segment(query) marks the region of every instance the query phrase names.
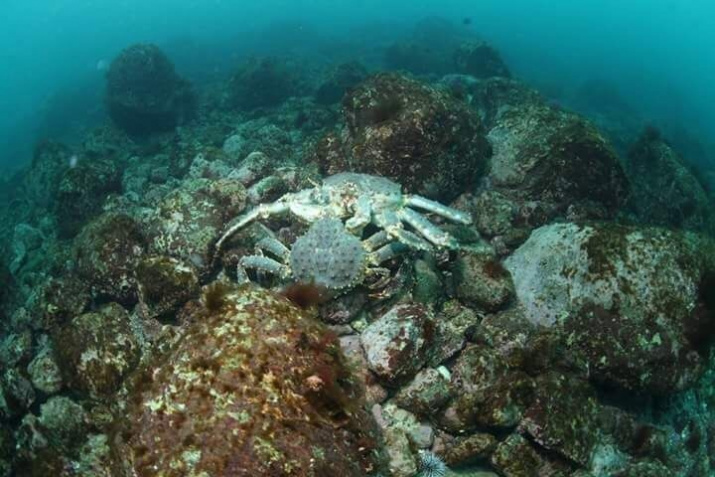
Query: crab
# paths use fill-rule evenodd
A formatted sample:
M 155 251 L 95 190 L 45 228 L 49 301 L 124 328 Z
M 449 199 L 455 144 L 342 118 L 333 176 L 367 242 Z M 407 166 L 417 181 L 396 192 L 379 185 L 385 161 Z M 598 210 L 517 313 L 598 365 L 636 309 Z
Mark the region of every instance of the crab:
M 314 222 L 303 236 L 299 237 L 289 249 L 270 233 L 256 243 L 256 254 L 244 256 L 239 260 L 237 271 L 238 282 L 249 282 L 247 268 L 273 275 L 284 281 L 291 280 L 304 283 L 313 283 L 322 287 L 327 291 L 340 293 L 362 283 L 369 277 L 382 278 L 390 272 L 380 265 L 405 251 L 406 247 L 398 242 L 385 242 L 386 235 L 377 233 L 366 239 L 362 240 L 347 232 L 340 219 L 327 217 Z
M 327 177 L 321 185 L 284 195 L 274 202 L 259 205 L 236 219 L 236 223 L 226 231 L 216 244 L 217 255 L 224 245 L 234 234 L 254 221 L 289 214 L 308 224 L 312 224 L 324 218 L 344 220 L 344 229 L 356 237 L 361 238 L 365 228 L 372 223 L 379 231 L 369 239 L 375 243 L 387 244 L 394 241 L 416 250 L 431 251 L 435 248 L 459 249 L 459 244 L 456 239 L 426 218 L 420 211 L 436 214 L 452 222 L 467 225 L 471 223 L 471 215 L 418 195 L 404 194 L 400 185 L 386 178 L 367 174 L 346 172 Z

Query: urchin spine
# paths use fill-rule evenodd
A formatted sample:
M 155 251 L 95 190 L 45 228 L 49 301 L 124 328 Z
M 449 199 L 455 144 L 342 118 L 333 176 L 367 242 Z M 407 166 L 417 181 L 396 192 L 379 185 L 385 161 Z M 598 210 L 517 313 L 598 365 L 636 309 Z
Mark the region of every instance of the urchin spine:
M 447 467 L 440 457 L 439 457 L 431 451 L 421 450 L 418 453 L 418 473 L 416 477 L 444 477 L 447 473 Z

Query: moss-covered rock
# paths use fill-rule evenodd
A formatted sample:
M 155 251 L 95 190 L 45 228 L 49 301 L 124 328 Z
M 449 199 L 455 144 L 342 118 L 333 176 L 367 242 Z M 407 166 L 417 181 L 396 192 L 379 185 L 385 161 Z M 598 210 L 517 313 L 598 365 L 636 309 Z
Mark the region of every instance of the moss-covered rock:
M 454 55 L 455 69 L 457 73 L 469 75 L 478 78 L 500 77 L 509 78 L 511 75 L 508 68 L 495 48 L 483 41 L 478 41 L 474 42 L 466 42 L 460 45 Z
M 146 239 L 139 223 L 127 214 L 110 212 L 104 214 L 86 226 L 74 242 L 74 253 L 77 266 L 77 276 L 85 281 L 94 296 L 127 304 L 136 302 L 137 297 L 136 268 L 143 255 L 146 245 Z
M 715 208 L 703 186 L 671 146 L 662 138 L 657 130 L 647 129 L 629 150 L 626 163 L 626 170 L 632 185 L 632 191 L 629 201 L 630 208 L 643 223 L 698 231 L 715 234 Z
M 228 96 L 226 102 L 228 107 L 246 110 L 251 110 L 256 108 L 277 106 L 290 97 L 306 91 L 298 67 L 284 59 L 271 57 L 251 59 L 241 66 L 239 70 L 231 79 L 227 87 Z
M 71 238 L 79 232 L 83 225 L 102 211 L 102 207 L 107 197 L 111 194 L 121 192 L 121 172 L 115 163 L 106 159 L 94 159 L 79 162 L 75 167 L 67 169 L 63 175 L 57 193 L 54 208 L 59 235 L 65 238 Z
M 86 396 L 94 398 L 105 398 L 111 396 L 120 386 L 128 374 L 137 366 L 140 356 L 140 349 L 138 341 L 132 331 L 128 314 L 119 304 L 111 303 L 96 311 L 79 315 L 53 333 L 54 349 L 63 377 L 71 389 Z
M 712 310 L 704 295 L 714 268 L 715 247 L 711 241 L 694 234 L 683 234 L 663 229 L 628 227 L 609 224 L 591 225 L 558 224 L 541 228 L 504 263 L 512 275 L 518 297 L 528 319 L 533 323 L 548 327 L 557 325 L 570 358 L 597 380 L 629 389 L 656 392 L 670 392 L 693 385 L 703 369 L 703 353 L 707 351 L 708 331 L 712 325 Z
M 128 133 L 136 135 L 143 135 L 170 130 L 193 117 L 196 111 L 196 98 L 189 83 L 177 74 L 172 63 L 157 46 L 150 44 L 137 44 L 125 48 L 112 62 L 107 73 L 106 103 L 110 116 L 116 125 Z
M 199 293 L 199 282 L 193 267 L 171 257 L 158 256 L 144 259 L 139 263 L 136 274 L 140 289 L 142 302 L 146 306 L 150 317 L 164 317 L 176 311 L 186 302 Z
M 333 69 L 316 91 L 315 96 L 316 102 L 320 104 L 329 104 L 338 103 L 343 97 L 346 91 L 363 81 L 368 75 L 367 69 L 361 64 L 355 61 L 340 64 Z
M 202 306 L 195 309 L 191 325 L 176 345 L 154 370 L 148 370 L 146 380 L 138 380 L 127 422 L 129 439 L 124 452 L 135 472 L 147 476 L 211 475 L 216 477 L 234 475 L 363 476 L 376 469 L 376 443 L 373 439 L 368 413 L 364 410 L 360 389 L 353 380 L 345 363 L 336 338 L 319 323 L 285 299 L 270 292 L 249 287 L 231 289 L 216 284 L 205 293 Z
M 150 241 L 150 251 L 156 255 L 173 257 L 194 267 L 199 275 L 208 271 L 212 261 L 212 246 L 227 223 L 244 209 L 246 201 L 246 189 L 238 179 L 221 179 L 212 181 L 208 179 L 188 179 L 182 185 L 165 196 L 155 209 L 145 220 Z
M 479 253 L 461 252 L 453 264 L 453 270 L 456 289 L 456 296 L 467 304 L 477 309 L 493 312 L 503 307 L 512 299 L 514 292 L 513 284 L 509 273 L 496 257 L 489 254 Z
M 579 219 L 611 217 L 624 203 L 628 189 L 626 177 L 615 151 L 593 125 L 574 114 L 536 103 L 513 108 L 503 113 L 489 132 L 488 137 L 494 152 L 488 177 L 489 190 L 495 190 L 516 203 L 518 213 L 513 225 L 533 228 L 542 225 L 557 216 L 566 216 Z
M 479 118 L 451 96 L 416 80 L 395 74 L 377 74 L 354 88 L 344 97 L 343 104 L 346 124 L 341 134 L 329 134 L 317 144 L 312 154 L 324 172 L 330 174 L 347 171 L 360 172 L 388 177 L 403 185 L 407 191 L 445 200 L 452 199 L 474 183 L 485 165 L 489 150 Z
M 461 353 L 452 367 L 451 384 L 452 392 L 455 396 L 449 405 L 441 414 L 440 421 L 443 427 L 449 432 L 458 433 L 483 427 L 512 428 L 519 423 L 532 399 L 534 386 L 533 379 L 520 370 L 510 367 L 504 363 L 499 355 L 492 350 L 482 346 L 470 345 Z
M 539 451 L 524 437 L 519 434 L 512 434 L 499 444 L 491 458 L 491 464 L 500 474 L 506 477 L 537 477 L 546 475 L 554 477 L 566 477 L 572 474 L 572 467 L 564 461 L 553 461 Z

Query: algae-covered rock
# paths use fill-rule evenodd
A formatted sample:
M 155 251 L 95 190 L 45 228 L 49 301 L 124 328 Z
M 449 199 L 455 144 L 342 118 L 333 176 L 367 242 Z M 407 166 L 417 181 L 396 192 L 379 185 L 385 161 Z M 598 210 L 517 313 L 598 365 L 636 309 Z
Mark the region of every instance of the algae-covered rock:
M 504 477 L 537 477 L 547 475 L 553 477 L 566 477 L 572 475 L 572 468 L 567 462 L 550 460 L 540 452 L 524 437 L 519 434 L 512 434 L 499 444 L 491 458 L 491 465 Z
M 467 42 L 460 45 L 455 53 L 454 58 L 456 72 L 469 75 L 478 78 L 500 77 L 509 78 L 511 75 L 508 68 L 495 48 L 483 41 Z
M 389 402 L 386 404 L 373 406 L 372 413 L 383 432 L 389 429 L 398 429 L 404 432 L 413 447 L 419 449 L 423 449 L 430 448 L 434 440 L 434 433 L 433 429 L 429 423 L 421 420 L 409 411 L 400 408 L 393 403 Z
M 64 378 L 70 388 L 86 396 L 97 398 L 109 397 L 117 390 L 127 375 L 138 365 L 140 354 L 139 344 L 131 329 L 128 313 L 119 304 L 111 303 L 96 311 L 79 315 L 53 333 L 55 353 Z
M 430 356 L 430 351 L 435 341 L 436 325 L 432 314 L 425 306 L 406 304 L 396 306 L 366 328 L 361 335 L 362 345 L 365 351 L 369 367 L 385 384 L 394 386 L 400 381 L 410 378 L 426 363 Z
M 141 293 L 142 301 L 151 317 L 164 317 L 176 311 L 186 302 L 199 293 L 199 282 L 193 267 L 171 257 L 158 256 L 144 259 L 139 263 L 136 274 Z
M 206 179 L 191 179 L 186 181 L 178 188 L 166 195 L 146 220 L 147 234 L 150 239 L 150 250 L 153 254 L 173 257 L 191 265 L 196 269 L 199 275 L 207 271 L 212 262 L 212 246 L 226 224 L 245 208 L 246 190 L 239 180 L 231 179 L 221 179 L 213 181 Z
M 15 458 L 18 475 L 33 477 L 41 477 L 51 475 L 61 477 L 70 476 L 71 456 L 74 452 L 76 447 L 81 444 L 88 429 L 85 412 L 81 405 L 64 396 L 55 396 L 40 406 L 39 416 L 32 414 L 25 415 L 20 424 L 16 433 L 17 446 Z
M 469 337 L 478 326 L 483 316 L 474 310 L 461 304 L 456 300 L 451 300 L 446 302 L 437 316 L 438 327 L 438 334 L 437 343 L 430 364 L 436 366 L 450 359 L 463 349 Z
M 51 278 L 40 286 L 33 298 L 33 310 L 36 314 L 35 321 L 36 326 L 48 329 L 65 322 L 84 311 L 91 300 L 91 285 L 75 274 L 59 278 Z
M 346 476 L 363 476 L 378 468 L 369 414 L 364 408 L 360 388 L 349 373 L 336 338 L 321 324 L 283 298 L 267 291 L 249 287 L 231 288 L 214 285 L 205 294 L 202 307 L 196 308 L 189 327 L 182 338 L 133 391 L 133 403 L 127 418 L 129 439 L 123 452 L 134 471 L 143 476 L 211 475 L 216 477 L 245 475 Z
M 256 108 L 277 106 L 289 98 L 304 91 L 300 72 L 296 65 L 280 58 L 268 57 L 248 60 L 231 79 L 227 87 L 228 95 L 226 103 L 230 107 L 245 110 L 251 110 Z
M 495 311 L 505 306 L 513 296 L 514 292 L 513 284 L 509 273 L 496 257 L 487 254 L 479 253 L 461 252 L 453 264 L 453 270 L 456 288 L 456 296 L 472 307 L 488 311 Z
M 432 368 L 426 368 L 416 374 L 414 378 L 406 385 L 394 396 L 393 400 L 395 404 L 421 417 L 430 418 L 437 412 L 449 401 L 451 394 L 448 377 L 442 372 Z
M 632 184 L 629 205 L 640 221 L 648 224 L 687 229 L 715 234 L 715 208 L 703 186 L 674 149 L 653 129 L 647 129 L 630 149 L 626 161 L 626 170 Z
M 31 383 L 27 378 L 24 373 L 17 368 L 11 368 L 5 370 L 0 376 L 0 418 L 7 419 L 11 419 L 20 416 L 32 406 L 36 399 L 37 395 Z
M 130 134 L 141 136 L 157 132 L 172 130 L 176 126 L 185 122 L 194 116 L 196 108 L 196 98 L 190 84 L 177 74 L 172 63 L 157 46 L 150 44 L 136 44 L 126 48 L 111 62 L 107 75 L 106 104 L 111 118 L 117 126 Z
M 399 428 L 388 428 L 384 433 L 385 446 L 388 454 L 390 475 L 397 477 L 413 477 L 418 471 L 416 459 L 411 450 L 409 440 L 404 430 Z
M 504 262 L 512 275 L 518 298 L 527 318 L 533 323 L 548 327 L 558 325 L 568 346 L 566 350 L 572 360 L 585 369 L 597 380 L 629 389 L 667 392 L 688 387 L 699 377 L 703 364 L 703 345 L 707 344 L 712 311 L 702 297 L 713 270 L 714 244 L 703 237 L 654 228 L 640 228 L 605 224 L 591 225 L 558 224 L 541 228 L 533 232 L 531 238 Z
M 60 391 L 63 385 L 63 381 L 60 368 L 50 345 L 45 345 L 37 354 L 29 364 L 27 368 L 27 372 L 34 387 L 46 395 L 51 395 Z
M 329 74 L 316 90 L 315 97 L 317 103 L 322 104 L 331 104 L 339 102 L 347 91 L 364 80 L 368 75 L 367 69 L 362 65 L 355 61 L 343 63 L 336 66 Z
M 537 227 L 557 216 L 562 216 L 606 218 L 612 216 L 623 203 L 627 195 L 628 183 L 617 156 L 612 147 L 590 123 L 574 114 L 552 108 L 538 103 L 511 108 L 502 114 L 487 135 L 494 151 L 488 176 L 489 190 L 495 190 L 517 204 L 518 213 L 514 225 Z
M 13 433 L 10 427 L 2 425 L 4 426 L 0 426 L 0 476 L 5 477 L 12 475 L 12 469 L 13 467 L 12 462 L 16 452 L 16 448 Z
M 328 174 L 349 171 L 366 173 L 387 177 L 403 185 L 407 191 L 445 200 L 452 199 L 473 184 L 484 167 L 490 152 L 479 117 L 449 95 L 418 81 L 396 74 L 377 74 L 350 90 L 343 101 L 346 126 L 340 135 L 330 134 L 318 143 L 313 153 L 322 170 Z
M 439 455 L 443 458 L 445 463 L 451 467 L 458 467 L 487 462 L 494 451 L 498 443 L 496 437 L 488 433 L 480 432 L 465 436 L 451 437 L 440 442 L 440 448 Z
M 615 477 L 669 477 L 673 475 L 673 471 L 657 460 L 655 459 L 648 459 L 628 465 L 625 469 L 619 471 L 612 475 Z
M 63 175 L 70 165 L 70 159 L 73 154 L 72 150 L 63 144 L 53 141 L 45 140 L 40 142 L 34 147 L 32 162 L 22 181 L 22 190 L 27 200 L 42 209 L 52 209 Z
M 67 169 L 62 176 L 56 195 L 56 199 L 53 205 L 58 227 L 59 236 L 66 238 L 70 238 L 77 234 L 88 221 L 102 211 L 102 206 L 108 195 L 121 192 L 121 172 L 116 163 L 106 159 L 81 160 L 75 167 Z
M 100 296 L 123 303 L 133 303 L 136 299 L 136 268 L 143 254 L 146 244 L 145 235 L 138 222 L 128 215 L 114 212 L 104 214 L 89 224 L 74 241 L 75 257 L 77 264 L 77 275 L 87 283 L 94 296 Z
M 564 458 L 584 466 L 588 465 L 600 437 L 604 434 L 600 427 L 601 410 L 596 398 L 595 391 L 585 382 L 554 372 L 538 377 L 535 384 L 536 395 L 534 401 L 526 411 L 519 427 L 522 433 L 529 436 L 541 446 L 559 454 Z
M 469 345 L 459 356 L 453 366 L 451 378 L 452 392 L 455 396 L 449 405 L 443 412 L 440 419 L 444 428 L 450 432 L 462 432 L 480 427 L 492 427 L 507 428 L 516 426 L 522 418 L 533 397 L 534 380 L 521 370 L 512 368 L 502 361 L 501 357 L 491 349 L 477 345 Z

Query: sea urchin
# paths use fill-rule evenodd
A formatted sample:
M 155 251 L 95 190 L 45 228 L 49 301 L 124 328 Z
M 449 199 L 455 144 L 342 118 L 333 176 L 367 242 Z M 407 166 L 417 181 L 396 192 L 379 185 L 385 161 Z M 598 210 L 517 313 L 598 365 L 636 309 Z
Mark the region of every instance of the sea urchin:
M 423 450 L 418 451 L 418 472 L 417 477 L 444 477 L 447 472 L 447 466 L 437 455 L 429 451 Z

